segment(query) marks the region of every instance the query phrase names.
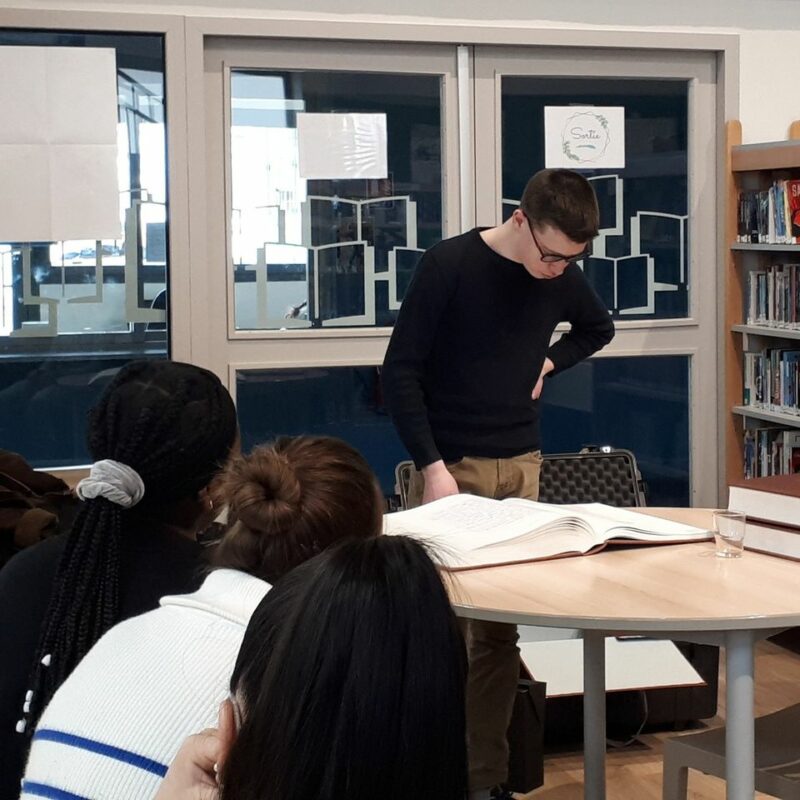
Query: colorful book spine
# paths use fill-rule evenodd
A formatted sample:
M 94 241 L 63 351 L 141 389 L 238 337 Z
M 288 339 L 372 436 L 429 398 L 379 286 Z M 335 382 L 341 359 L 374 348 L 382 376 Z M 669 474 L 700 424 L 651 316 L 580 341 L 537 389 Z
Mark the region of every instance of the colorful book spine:
M 767 190 L 743 190 L 738 194 L 737 241 L 744 243 L 783 244 L 800 244 L 800 179 L 786 180 L 775 180 Z

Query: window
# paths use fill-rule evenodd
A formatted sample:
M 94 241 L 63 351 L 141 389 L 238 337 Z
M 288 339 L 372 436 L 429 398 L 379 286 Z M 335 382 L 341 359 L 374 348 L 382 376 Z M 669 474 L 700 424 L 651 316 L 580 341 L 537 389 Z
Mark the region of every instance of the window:
M 593 243 L 593 254 L 582 262 L 586 275 L 617 320 L 687 317 L 690 280 L 688 265 L 688 80 L 585 79 L 519 76 L 502 77 L 503 161 L 503 216 L 509 216 L 517 206 L 527 177 L 544 166 L 544 108 L 550 105 L 624 106 L 625 114 L 626 168 L 584 171 L 596 192 L 600 208 L 600 235 Z
M 168 352 L 168 212 L 166 190 L 166 145 L 163 36 L 0 30 L 0 46 L 112 47 L 116 50 L 118 102 L 118 168 L 124 236 L 121 240 L 0 243 L 0 440 L 4 447 L 18 451 L 36 466 L 56 467 L 86 463 L 85 416 L 115 372 L 129 360 L 142 357 L 164 358 Z
M 347 366 L 280 369 L 246 370 L 237 372 L 236 391 L 243 450 L 249 450 L 254 446 L 282 435 L 308 434 L 334 436 L 346 440 L 363 454 L 377 474 L 384 494 L 394 495 L 394 467 L 408 456 L 395 431 L 382 401 L 378 368 L 371 366 Z
M 689 396 L 689 358 L 685 356 L 643 356 L 635 357 L 596 358 L 579 364 L 547 381 L 542 398 L 542 427 L 543 451 L 548 453 L 575 452 L 588 445 L 609 446 L 631 450 L 637 458 L 639 468 L 648 487 L 648 504 L 654 506 L 690 506 L 689 418 L 686 412 Z
M 234 273 L 236 329 L 243 330 L 368 326 L 392 325 L 421 252 L 442 238 L 441 83 L 439 76 L 319 71 L 276 71 L 236 69 L 231 72 L 231 218 L 230 249 Z M 297 114 L 302 113 L 378 113 L 386 116 L 388 175 L 373 179 L 306 179 L 300 176 Z

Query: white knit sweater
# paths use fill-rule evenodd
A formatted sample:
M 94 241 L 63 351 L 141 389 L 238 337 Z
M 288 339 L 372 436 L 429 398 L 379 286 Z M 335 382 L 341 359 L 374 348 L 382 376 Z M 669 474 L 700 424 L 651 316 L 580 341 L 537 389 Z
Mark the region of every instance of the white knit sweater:
M 218 706 L 227 695 L 230 678 L 248 620 L 270 586 L 263 581 L 235 570 L 212 571 L 196 594 L 162 597 L 160 608 L 123 622 L 105 633 L 52 698 L 38 724 L 24 778 L 21 798 L 146 800 L 153 797 L 165 771 L 185 737 L 217 723 Z

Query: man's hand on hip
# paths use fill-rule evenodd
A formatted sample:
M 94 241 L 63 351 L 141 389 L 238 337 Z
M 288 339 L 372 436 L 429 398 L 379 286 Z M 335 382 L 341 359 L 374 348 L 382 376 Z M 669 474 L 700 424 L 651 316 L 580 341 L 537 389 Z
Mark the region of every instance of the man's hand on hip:
M 534 388 L 532 394 L 532 398 L 535 400 L 539 399 L 542 393 L 544 380 L 545 376 L 554 370 L 554 364 L 547 356 L 544 361 L 540 375 Z
M 459 494 L 459 489 L 457 483 L 446 467 L 443 461 L 440 460 L 422 468 L 422 472 L 424 480 L 424 488 L 422 500 L 423 504 L 451 495 Z

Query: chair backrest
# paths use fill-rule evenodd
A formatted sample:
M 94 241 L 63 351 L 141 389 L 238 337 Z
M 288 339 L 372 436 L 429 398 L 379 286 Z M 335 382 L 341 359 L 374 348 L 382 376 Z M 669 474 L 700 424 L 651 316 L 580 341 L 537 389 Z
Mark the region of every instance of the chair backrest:
M 636 507 L 646 505 L 645 486 L 638 469 L 635 457 L 628 449 L 598 448 L 585 448 L 578 453 L 550 454 L 544 456 L 540 477 L 539 501 L 560 504 L 597 502 L 620 507 Z
M 400 503 L 399 510 L 408 509 L 407 499 L 411 473 L 414 469 L 413 461 L 409 460 L 399 462 L 395 469 L 395 492 L 399 498 Z

